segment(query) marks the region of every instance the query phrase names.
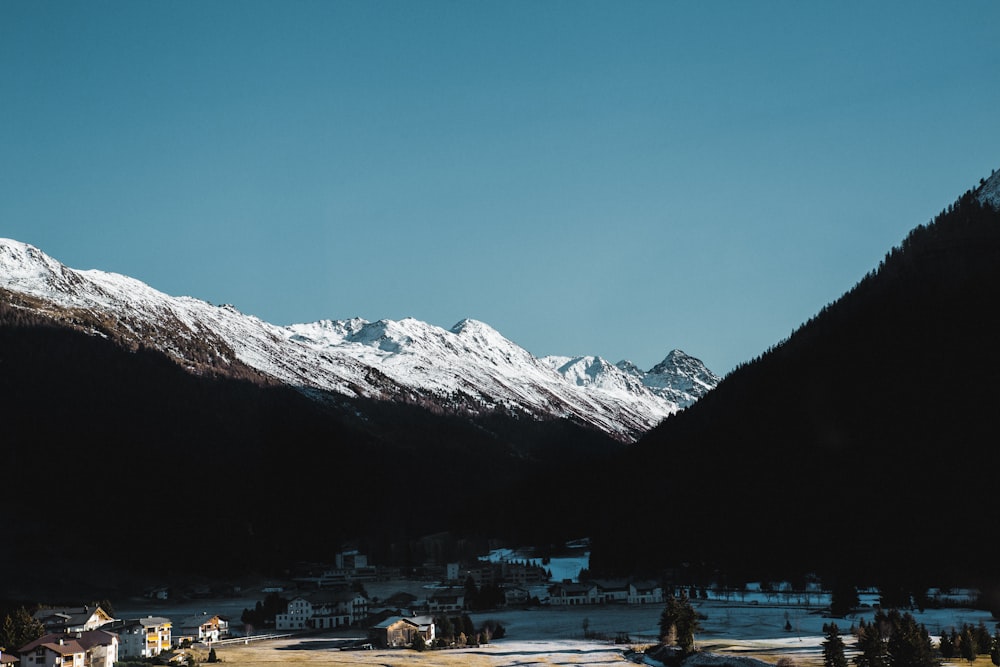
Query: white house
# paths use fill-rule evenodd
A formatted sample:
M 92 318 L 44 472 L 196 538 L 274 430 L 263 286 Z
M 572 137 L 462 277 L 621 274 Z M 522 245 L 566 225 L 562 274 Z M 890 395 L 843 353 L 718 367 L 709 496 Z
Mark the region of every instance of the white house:
M 148 616 L 143 618 L 124 620 L 111 625 L 109 629 L 118 633 L 120 640 L 119 653 L 124 658 L 153 658 L 172 647 L 172 623 L 169 618 Z
M 628 604 L 656 604 L 663 603 L 664 599 L 662 587 L 651 581 L 634 581 L 629 583 Z
M 625 604 L 628 602 L 630 589 L 627 580 L 599 580 L 595 582 L 598 584 L 599 601 L 605 603 L 618 603 Z
M 567 605 L 565 606 L 596 604 L 601 602 L 598 586 L 593 583 L 564 583 L 553 584 L 549 591 L 549 603 L 553 605 Z
M 368 616 L 368 601 L 366 597 L 357 592 L 345 590 L 338 591 L 328 590 L 321 590 L 298 596 L 289 601 L 286 613 L 276 615 L 275 630 L 330 629 L 358 624 Z
M 182 620 L 172 628 L 172 632 L 179 642 L 181 638 L 189 638 L 193 641 L 211 643 L 228 636 L 228 619 L 217 615 L 209 615 L 206 611 L 201 614 L 188 617 Z
M 427 601 L 428 611 L 434 613 L 460 611 L 464 610 L 465 606 L 465 588 L 451 587 L 452 588 L 442 589 L 434 592 Z
M 50 633 L 20 648 L 19 653 L 22 666 L 41 667 L 112 667 L 119 658 L 119 637 L 115 633 L 103 630 L 92 630 L 69 634 L 61 633 Z
M 80 643 L 66 635 L 57 635 L 49 634 L 20 648 L 19 651 L 22 667 L 85 667 L 86 651 Z

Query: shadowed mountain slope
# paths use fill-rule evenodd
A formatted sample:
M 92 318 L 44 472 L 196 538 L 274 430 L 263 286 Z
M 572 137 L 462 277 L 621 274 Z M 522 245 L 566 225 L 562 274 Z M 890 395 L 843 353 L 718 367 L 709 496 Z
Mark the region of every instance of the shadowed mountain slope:
M 650 481 L 591 510 L 608 527 L 634 507 L 644 507 L 658 522 L 642 550 L 623 544 L 614 532 L 595 528 L 594 569 L 612 571 L 692 567 L 754 577 L 811 571 L 863 581 L 948 581 L 995 577 L 995 557 L 985 545 L 1000 507 L 994 483 L 1000 464 L 997 442 L 1000 398 L 1000 357 L 995 316 L 1000 299 L 1000 215 L 985 194 L 996 190 L 997 175 L 974 192 L 970 190 L 931 223 L 917 227 L 868 276 L 775 347 L 733 371 L 697 404 L 663 422 L 622 455 L 621 469 L 652 472 Z

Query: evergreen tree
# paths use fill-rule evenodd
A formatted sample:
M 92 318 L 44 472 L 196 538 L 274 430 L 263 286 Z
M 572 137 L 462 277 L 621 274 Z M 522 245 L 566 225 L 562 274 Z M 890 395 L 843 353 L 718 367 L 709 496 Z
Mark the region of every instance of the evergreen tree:
M 945 660 L 949 660 L 954 657 L 955 643 L 952 635 L 943 631 L 939 643 L 939 650 L 942 656 Z
M 823 661 L 824 667 L 849 667 L 844 652 L 845 646 L 836 623 L 831 623 L 828 625 L 824 625 L 823 629 L 826 634 L 825 640 L 822 644 L 823 650 Z
M 894 609 L 887 613 L 881 610 L 877 612 L 871 625 L 863 622 L 859 625 L 857 646 L 860 653 L 853 660 L 858 667 L 935 667 L 940 663 L 933 655 L 930 637 L 925 627 L 917 623 L 910 613 L 903 614 Z
M 1000 628 L 998 628 L 993 637 L 992 643 L 990 651 L 990 656 L 992 663 L 998 667 L 1000 667 Z
M 0 646 L 4 647 L 11 652 L 15 652 L 21 647 L 45 635 L 45 630 L 41 623 L 37 620 L 22 606 L 17 609 L 11 614 L 6 615 L 0 627 Z
M 453 640 L 455 633 L 454 627 L 450 619 L 445 615 L 435 620 L 437 627 L 437 633 L 440 638 L 448 642 Z
M 660 640 L 665 644 L 670 645 L 675 643 L 677 638 L 677 632 L 676 628 L 680 615 L 680 604 L 673 594 L 668 594 L 665 601 L 665 605 L 659 620 L 659 626 Z
M 857 667 L 889 667 L 888 655 L 876 620 L 869 624 L 865 623 L 862 619 L 859 623 L 857 634 L 857 648 L 859 652 L 854 661 Z
M 992 638 L 984 622 L 980 621 L 973 633 L 975 638 L 977 655 L 989 655 L 991 650 Z
M 970 663 L 975 661 L 976 655 L 974 634 L 969 626 L 965 626 L 960 636 L 960 643 L 959 647 L 962 658 L 966 659 Z
M 680 606 L 680 615 L 676 623 L 677 637 L 677 644 L 686 655 L 694 651 L 694 635 L 700 628 L 700 621 L 697 613 L 685 596 L 682 596 Z
M 841 579 L 833 587 L 831 593 L 830 611 L 833 616 L 844 617 L 860 604 L 860 599 L 856 587 L 852 584 L 846 582 Z
M 475 635 L 475 627 L 473 622 L 471 618 L 468 614 L 462 614 L 461 619 L 461 625 L 462 631 L 468 639 Z
M 896 667 L 932 667 L 938 663 L 933 655 L 930 637 L 925 627 L 917 623 L 913 616 L 908 613 L 900 615 L 898 611 L 890 612 L 891 631 L 888 641 L 888 650 L 892 664 Z

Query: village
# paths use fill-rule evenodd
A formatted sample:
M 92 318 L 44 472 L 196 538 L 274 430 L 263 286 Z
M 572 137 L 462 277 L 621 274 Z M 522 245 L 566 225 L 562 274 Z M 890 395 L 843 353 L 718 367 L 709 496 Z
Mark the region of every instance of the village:
M 748 584 L 737 589 L 681 587 L 665 582 L 591 579 L 587 574 L 588 552 L 582 549 L 568 556 L 537 559 L 528 551 L 497 551 L 471 561 L 427 565 L 411 571 L 373 565 L 365 554 L 352 549 L 338 553 L 330 564 L 302 564 L 286 577 L 233 584 L 178 583 L 148 587 L 131 598 L 62 608 L 41 603 L 23 612 L 21 622 L 35 634 L 24 641 L 10 641 L 9 616 L 0 634 L 0 667 L 139 667 L 150 664 L 188 666 L 227 660 L 234 650 L 245 660 L 246 650 L 281 651 L 377 651 L 457 649 L 459 654 L 489 655 L 503 646 L 527 655 L 554 649 L 580 651 L 611 664 L 635 645 L 652 645 L 660 641 L 656 623 L 668 595 L 686 595 L 696 604 L 701 620 L 700 646 L 740 652 L 741 641 L 774 661 L 789 652 L 807 663 L 816 662 L 829 607 L 829 595 L 814 582 L 795 589 L 787 584 Z M 968 606 L 976 591 L 934 591 L 934 608 L 919 613 L 935 636 L 969 623 L 995 623 L 988 613 Z M 852 624 L 878 606 L 878 591 L 863 591 L 858 607 L 845 622 Z
M 367 589 L 391 591 L 402 575 L 396 568 L 382 568 L 370 563 L 366 555 L 352 549 L 337 554 L 332 564 L 304 566 L 287 580 L 266 583 L 254 591 L 261 599 L 239 597 L 247 603 L 238 616 L 232 612 L 232 597 L 226 609 L 213 610 L 214 594 L 207 586 L 177 591 L 168 586 L 154 586 L 143 592 L 147 611 L 164 611 L 133 616 L 110 613 L 99 605 L 56 608 L 42 605 L 30 615 L 42 635 L 20 646 L 0 646 L 0 665 L 27 667 L 113 667 L 115 663 L 152 660 L 186 665 L 191 659 L 185 649 L 196 646 L 212 651 L 214 647 L 274 638 L 345 631 L 363 640 L 343 644 L 343 648 L 435 648 L 478 645 L 503 636 L 504 628 L 498 624 L 470 627 L 469 612 L 546 606 L 554 608 L 599 605 L 654 605 L 664 602 L 664 590 L 657 582 L 641 580 L 577 580 L 586 557 L 568 558 L 569 564 L 518 557 L 514 554 L 425 568 L 420 593 L 399 590 L 387 595 L 370 594 Z M 198 600 L 205 611 L 175 616 L 179 601 Z M 239 589 L 227 593 L 241 596 Z

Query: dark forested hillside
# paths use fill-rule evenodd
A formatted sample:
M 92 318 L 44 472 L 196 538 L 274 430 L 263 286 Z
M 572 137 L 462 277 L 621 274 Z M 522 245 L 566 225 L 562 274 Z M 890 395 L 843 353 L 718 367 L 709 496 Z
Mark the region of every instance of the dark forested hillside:
M 59 326 L 46 319 L 0 302 L 0 469 L 4 474 L 0 531 L 6 547 L 0 551 L 0 597 L 13 576 L 24 582 L 32 573 L 82 582 L 93 567 L 158 576 L 171 572 L 230 575 L 279 569 L 301 560 L 330 560 L 345 540 L 361 541 L 376 558 L 399 552 L 398 545 L 433 531 L 463 528 L 462 521 L 488 525 L 494 518 L 479 511 L 478 499 L 500 497 L 509 484 L 558 465 L 571 445 L 580 457 L 603 457 L 623 446 L 596 432 L 565 422 L 537 423 L 500 414 L 478 422 L 432 414 L 416 406 L 311 399 L 291 389 L 229 378 L 192 375 L 158 352 L 124 347 L 106 339 Z
M 918 227 L 865 279 L 777 346 L 731 373 L 716 389 L 686 411 L 666 420 L 623 456 L 622 468 L 655 472 L 650 484 L 632 490 L 627 499 L 611 498 L 599 516 L 622 516 L 628 507 L 646 507 L 657 524 L 645 550 L 623 545 L 610 530 L 596 533 L 593 569 L 615 571 L 688 565 L 721 570 L 734 577 L 812 571 L 856 580 L 888 582 L 968 580 L 997 575 L 991 537 L 1000 502 L 995 486 L 999 460 L 997 430 L 1000 400 L 1000 356 L 996 313 L 1000 299 L 1000 214 L 968 193 L 929 224 Z

